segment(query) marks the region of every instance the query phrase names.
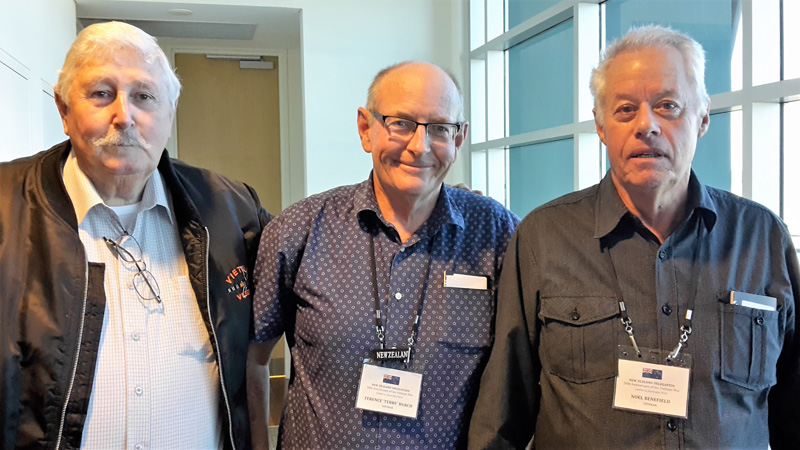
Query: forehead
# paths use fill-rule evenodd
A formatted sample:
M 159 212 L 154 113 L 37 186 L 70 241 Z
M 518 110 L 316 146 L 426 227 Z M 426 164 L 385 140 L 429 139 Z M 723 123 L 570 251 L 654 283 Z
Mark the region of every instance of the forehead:
M 388 115 L 399 115 L 420 120 L 453 121 L 457 120 L 460 103 L 458 92 L 449 76 L 440 69 L 426 65 L 411 65 L 396 69 L 386 75 L 376 89 L 375 103 L 380 113 Z
M 144 84 L 156 87 L 162 86 L 164 81 L 162 70 L 157 63 L 147 61 L 141 52 L 130 49 L 119 49 L 108 52 L 97 53 L 84 59 L 76 70 L 77 72 L 73 83 L 81 85 L 89 85 L 103 82 L 119 84 Z
M 690 79 L 687 66 L 681 54 L 677 49 L 670 47 L 645 47 L 623 51 L 613 58 L 609 64 L 606 74 L 606 97 L 610 99 L 633 92 L 643 92 L 650 95 L 662 92 L 668 92 L 689 95 L 691 90 Z

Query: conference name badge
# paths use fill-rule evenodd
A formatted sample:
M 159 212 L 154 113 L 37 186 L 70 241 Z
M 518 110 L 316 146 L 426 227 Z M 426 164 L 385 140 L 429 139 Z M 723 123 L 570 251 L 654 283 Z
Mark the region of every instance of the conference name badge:
M 691 355 L 683 353 L 678 360 L 672 361 L 668 364 L 662 364 L 665 356 L 662 351 L 642 348 L 642 355 L 640 359 L 633 350 L 627 351 L 622 350 L 618 356 L 618 372 L 615 382 L 613 408 L 684 418 L 688 417 L 688 407 Z
M 363 365 L 355 408 L 377 412 L 412 418 L 417 418 L 421 392 L 422 374 L 403 370 L 387 368 L 367 363 L 368 359 Z

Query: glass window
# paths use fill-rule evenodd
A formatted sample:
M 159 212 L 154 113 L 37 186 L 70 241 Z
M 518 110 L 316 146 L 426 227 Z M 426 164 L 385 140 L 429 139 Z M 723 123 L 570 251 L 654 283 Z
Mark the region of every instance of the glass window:
M 708 131 L 703 137 L 698 140 L 695 154 L 692 166 L 697 176 L 704 184 L 728 191 L 732 190 L 732 142 L 741 142 L 741 127 L 737 125 L 741 120 L 741 111 L 730 112 L 712 115 Z
M 528 19 L 544 11 L 548 8 L 558 3 L 561 0 L 507 0 L 508 16 L 508 28 L 510 29 L 518 25 Z
M 606 19 L 606 44 L 610 43 L 625 34 L 631 27 L 652 24 L 668 26 L 688 34 L 702 45 L 706 53 L 706 87 L 710 95 L 741 89 L 733 84 L 733 78 L 741 80 L 741 62 L 734 68 L 731 63 L 742 60 L 740 54 L 734 55 L 734 49 L 741 53 L 741 48 L 735 45 L 741 16 L 741 0 L 656 0 L 652 1 L 630 0 L 610 0 L 605 3 Z
M 510 148 L 509 153 L 509 191 L 510 210 L 522 218 L 535 208 L 557 197 L 570 192 L 574 191 L 574 164 L 573 139 L 566 139 L 558 141 Z
M 797 175 L 800 171 L 800 131 L 797 126 L 800 122 L 800 102 L 791 102 L 783 105 L 784 132 L 783 153 L 783 218 L 791 233 L 796 236 L 800 237 L 800 176 Z
M 509 134 L 514 135 L 565 124 L 573 121 L 573 21 L 569 20 L 515 46 L 508 50 L 509 108 Z
M 800 1 L 796 0 L 785 0 L 782 2 L 783 8 L 783 50 L 785 58 L 784 61 L 784 74 L 783 79 L 789 79 L 800 78 L 800 46 L 800 13 Z

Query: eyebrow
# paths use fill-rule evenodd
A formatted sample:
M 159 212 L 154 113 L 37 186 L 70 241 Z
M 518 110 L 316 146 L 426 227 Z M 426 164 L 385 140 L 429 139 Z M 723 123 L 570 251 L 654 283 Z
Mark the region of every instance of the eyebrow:
M 666 97 L 673 97 L 679 99 L 683 99 L 686 97 L 680 94 L 678 90 L 670 89 L 660 91 L 653 95 L 648 98 L 648 100 L 653 98 L 660 99 Z M 621 100 L 632 101 L 634 97 L 630 95 L 624 94 L 616 94 L 612 99 L 613 102 L 617 102 Z
M 100 75 L 90 79 L 86 82 L 84 86 L 89 87 L 95 86 L 99 84 L 116 84 L 113 82 L 113 78 L 107 75 Z M 138 80 L 131 84 L 139 89 L 143 89 L 147 90 L 158 91 L 159 85 L 150 80 Z
M 458 120 L 452 120 L 446 117 L 440 116 L 436 116 L 438 117 L 429 118 L 427 123 L 435 124 L 436 123 L 458 123 Z M 393 116 L 402 118 L 416 121 L 413 114 L 410 114 L 403 111 L 399 111 L 395 114 L 391 114 L 388 116 Z

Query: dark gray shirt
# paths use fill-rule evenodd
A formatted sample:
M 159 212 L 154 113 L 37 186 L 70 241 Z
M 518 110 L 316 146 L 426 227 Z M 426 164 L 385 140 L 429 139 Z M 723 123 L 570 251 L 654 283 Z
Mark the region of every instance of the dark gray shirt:
M 306 199 L 285 210 L 265 228 L 256 265 L 254 307 L 256 340 L 272 340 L 285 332 L 292 356 L 292 371 L 286 408 L 281 421 L 280 445 L 288 449 L 378 449 L 411 448 L 424 449 L 465 447 L 468 420 L 476 399 L 480 374 L 488 358 L 496 288 L 506 245 L 519 219 L 494 200 L 444 185 L 431 217 L 403 244 L 395 228 L 382 217 L 370 179 L 360 184 L 341 187 Z M 375 327 L 374 304 L 376 292 L 385 322 L 387 348 L 407 346 L 416 313 L 422 311 L 411 363 L 423 373 L 422 391 L 417 419 L 355 409 L 363 358 L 380 346 Z M 486 277 L 488 289 L 469 289 L 444 286 L 444 272 Z
M 796 420 L 800 396 L 799 352 L 796 311 L 800 294 L 798 262 L 788 231 L 778 217 L 756 203 L 698 183 L 693 173 L 690 182 L 687 220 L 662 243 L 625 208 L 608 174 L 599 185 L 560 198 L 533 211 L 521 224 L 511 243 L 499 290 L 495 343 L 482 383 L 470 432 L 470 448 L 524 448 L 533 434 L 537 448 L 766 448 L 770 441 L 774 450 L 800 444 L 800 425 Z M 630 343 L 621 323 L 615 279 L 606 251 L 610 252 L 639 346 L 670 351 L 678 342 L 680 323 L 691 297 L 695 298 L 692 333 L 684 351 L 692 355 L 688 419 L 683 419 L 612 409 L 617 346 Z M 776 297 L 778 311 L 766 311 L 728 304 L 731 290 Z

